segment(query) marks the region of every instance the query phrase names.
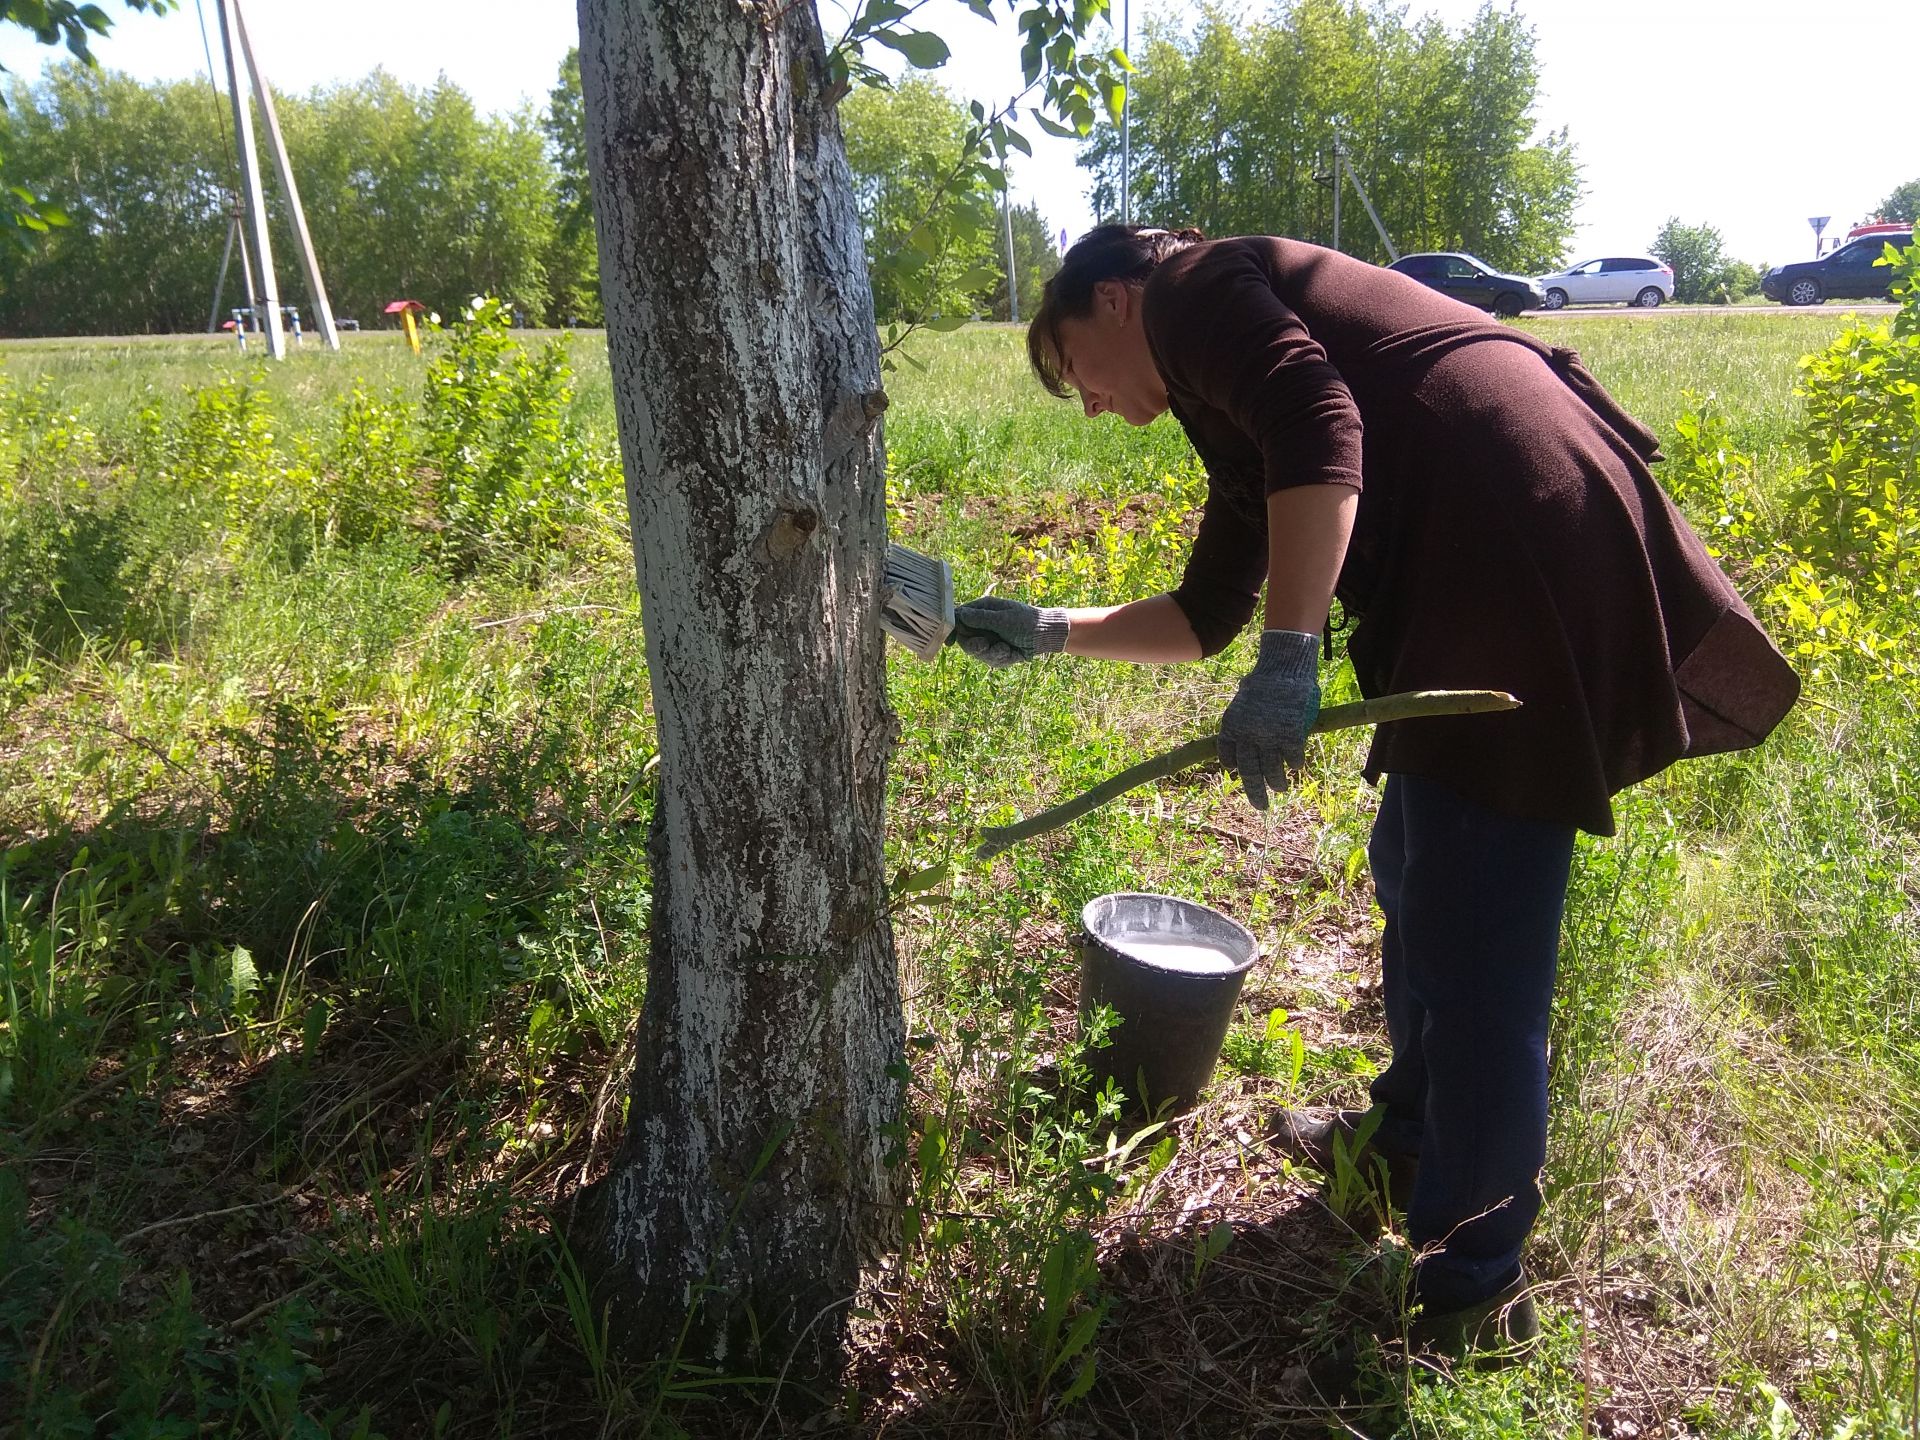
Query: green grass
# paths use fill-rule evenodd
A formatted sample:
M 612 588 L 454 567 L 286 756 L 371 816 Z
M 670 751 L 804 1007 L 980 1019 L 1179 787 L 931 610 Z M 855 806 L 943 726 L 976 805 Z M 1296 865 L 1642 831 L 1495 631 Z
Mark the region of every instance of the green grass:
M 391 335 L 267 367 L 205 341 L 0 346 L 0 977 L 0 1434 L 748 1434 L 797 1426 L 689 1368 L 631 1363 L 610 1352 L 559 1234 L 570 1194 L 611 1152 L 647 951 L 651 725 L 640 624 L 608 454 L 614 425 L 601 340 L 576 337 L 574 398 L 549 401 L 577 441 L 587 498 L 486 512 L 464 548 L 447 531 L 419 362 Z M 1037 1433 L 1089 1358 L 1084 1410 L 1118 1433 L 1327 1434 L 1295 1371 L 1355 1323 L 1390 1328 L 1406 1264 L 1397 1240 L 1360 1245 L 1256 1139 L 1266 1107 L 1357 1098 L 1385 1051 L 1364 844 L 1373 804 L 1352 734 L 1327 742 L 1287 804 L 1261 818 L 1217 775 L 1182 776 L 984 867 L 963 858 L 972 828 L 1030 812 L 1214 721 L 1247 657 L 1245 642 L 1205 665 L 1135 669 L 1067 659 L 1000 672 L 891 654 L 890 694 L 903 722 L 890 802 L 892 866 L 956 865 L 933 904 L 906 904 L 895 926 L 909 1018 L 918 1233 L 849 1371 L 862 1433 Z M 1582 842 L 1570 899 L 1555 1027 L 1549 1208 L 1533 1249 L 1551 1341 L 1524 1369 L 1436 1383 L 1383 1360 L 1341 1422 L 1368 1436 L 1650 1434 L 1679 1421 L 1701 1435 L 1911 1435 L 1920 1255 L 1917 723 L 1910 689 L 1838 673 L 1760 752 L 1682 766 L 1624 797 L 1618 838 Z M 1064 601 L 1130 598 L 1176 576 L 1199 479 L 1177 427 L 1090 423 L 1030 382 L 1015 331 L 978 328 L 912 342 L 886 419 L 895 530 L 954 561 L 962 584 Z M 1176 1135 L 1149 1135 L 1122 1160 L 1074 1098 L 1072 917 L 1089 898 L 1124 887 L 1193 895 L 1249 923 L 1265 947 L 1210 1099 Z M 1824 314 L 1567 318 L 1539 324 L 1671 442 L 1689 391 L 1711 394 L 1776 514 L 1791 483 L 1797 360 L 1841 329 Z M 363 418 L 361 451 L 339 438 L 354 387 L 392 399 L 388 427 Z M 326 507 L 378 492 L 377 534 L 345 541 Z

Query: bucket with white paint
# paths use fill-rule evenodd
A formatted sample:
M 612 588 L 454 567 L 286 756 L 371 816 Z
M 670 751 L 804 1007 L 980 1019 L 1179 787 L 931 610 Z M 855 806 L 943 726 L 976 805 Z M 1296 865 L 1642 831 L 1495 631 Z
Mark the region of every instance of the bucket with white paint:
M 1087 1059 L 1098 1085 L 1111 1076 L 1140 1109 L 1154 1114 L 1170 1103 L 1175 1112 L 1193 1104 L 1211 1077 L 1247 973 L 1258 956 L 1258 945 L 1248 929 L 1208 906 L 1164 895 L 1127 892 L 1103 895 L 1082 908 L 1082 931 L 1076 942 L 1082 961 L 1079 1012 L 1083 1035 L 1094 1012 L 1104 1004 L 1121 1020 L 1098 1049 L 1089 1048 Z

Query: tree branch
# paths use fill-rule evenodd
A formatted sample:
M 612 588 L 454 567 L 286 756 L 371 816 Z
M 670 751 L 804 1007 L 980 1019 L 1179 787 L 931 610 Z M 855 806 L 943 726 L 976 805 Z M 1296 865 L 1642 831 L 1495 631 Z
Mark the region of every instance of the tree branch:
M 1070 800 L 1027 819 L 1003 827 L 983 827 L 974 857 L 986 860 L 1020 842 L 1061 827 L 1133 789 L 1217 757 L 1218 733 L 1195 739 L 1120 772 Z M 1406 692 L 1329 708 L 1321 712 L 1310 733 L 1317 734 L 1339 729 L 1415 718 L 1496 712 L 1519 708 L 1521 702 L 1505 692 L 1467 690 Z

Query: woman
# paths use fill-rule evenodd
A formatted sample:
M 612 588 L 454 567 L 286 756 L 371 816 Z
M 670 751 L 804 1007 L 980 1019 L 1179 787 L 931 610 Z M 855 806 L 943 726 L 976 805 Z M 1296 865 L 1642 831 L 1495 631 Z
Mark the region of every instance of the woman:
M 1400 275 L 1310 244 L 1258 236 L 1205 242 L 1198 232 L 1105 226 L 1069 250 L 1028 330 L 1030 361 L 1049 391 L 1142 426 L 1171 409 L 1209 472 L 1208 497 L 1182 581 L 1172 593 L 1103 609 L 1052 610 L 990 597 L 957 608 L 960 647 L 996 666 L 1051 652 L 1142 662 L 1183 662 L 1221 651 L 1266 600 L 1258 656 L 1220 720 L 1220 758 L 1257 809 L 1288 782 L 1318 711 L 1317 651 L 1332 659 L 1331 600 L 1351 625 L 1346 644 L 1363 694 L 1446 688 L 1506 689 L 1524 701 L 1513 713 L 1399 722 L 1376 731 L 1364 773 L 1387 779 L 1368 851 L 1384 920 L 1383 979 L 1392 1062 L 1373 1084 L 1368 1153 L 1384 1160 L 1406 1204 L 1423 1338 L 1450 1351 L 1531 1338 L 1536 1328 L 1519 1257 L 1538 1212 L 1547 1127 L 1547 1036 L 1557 945 L 1576 830 L 1612 834 L 1611 794 L 1681 758 L 1758 744 L 1795 702 L 1798 679 L 1651 477 L 1655 437 L 1620 410 L 1575 358 Z M 1285 1113 L 1273 1129 L 1283 1149 L 1330 1169 L 1335 1141 L 1364 1139 L 1359 1116 Z

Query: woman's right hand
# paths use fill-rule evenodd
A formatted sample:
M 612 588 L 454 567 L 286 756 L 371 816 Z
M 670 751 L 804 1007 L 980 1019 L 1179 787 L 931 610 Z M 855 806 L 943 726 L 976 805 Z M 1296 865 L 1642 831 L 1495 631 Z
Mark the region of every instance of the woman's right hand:
M 1066 610 L 1035 607 L 1006 597 L 986 596 L 955 607 L 955 628 L 947 641 L 975 659 L 993 668 L 1003 668 L 1064 649 L 1071 626 Z

